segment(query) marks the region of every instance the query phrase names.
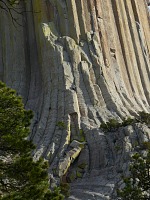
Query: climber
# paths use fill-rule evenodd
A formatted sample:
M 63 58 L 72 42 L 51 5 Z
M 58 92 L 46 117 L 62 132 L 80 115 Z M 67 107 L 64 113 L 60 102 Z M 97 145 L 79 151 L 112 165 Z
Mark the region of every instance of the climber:
M 148 10 L 150 13 L 150 3 L 148 3 Z

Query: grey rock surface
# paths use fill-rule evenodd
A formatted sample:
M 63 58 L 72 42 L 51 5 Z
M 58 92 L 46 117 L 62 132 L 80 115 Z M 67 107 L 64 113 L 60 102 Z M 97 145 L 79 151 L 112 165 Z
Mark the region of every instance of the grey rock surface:
M 125 1 L 121 0 L 49 0 L 45 1 L 41 0 L 37 1 L 31 0 L 24 4 L 20 5 L 23 10 L 34 12 L 27 12 L 22 15 L 13 14 L 23 26 L 14 26 L 9 16 L 0 9 L 0 79 L 7 83 L 7 85 L 17 90 L 18 94 L 22 95 L 27 109 L 32 109 L 34 113 L 34 118 L 32 122 L 30 137 L 37 146 L 33 157 L 37 159 L 42 156 L 49 161 L 50 165 L 49 172 L 52 178 L 51 182 L 55 185 L 62 179 L 69 182 L 71 186 L 71 193 L 70 200 L 95 200 L 116 199 L 115 194 L 115 189 L 120 183 L 120 175 L 127 172 L 128 165 L 130 156 L 138 149 L 142 142 L 150 140 L 150 129 L 145 125 L 137 124 L 120 128 L 115 132 L 104 133 L 99 127 L 102 122 L 107 122 L 111 117 L 122 121 L 123 117 L 136 116 L 139 111 L 150 112 L 150 39 L 149 35 L 150 29 L 149 16 L 146 1 L 132 0 Z

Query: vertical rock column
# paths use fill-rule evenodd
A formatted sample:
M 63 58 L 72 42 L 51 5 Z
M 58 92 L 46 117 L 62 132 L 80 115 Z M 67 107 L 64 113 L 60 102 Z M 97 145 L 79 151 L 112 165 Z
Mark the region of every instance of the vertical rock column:
M 24 98 L 26 108 L 31 108 L 34 112 L 34 118 L 31 127 L 31 132 L 30 137 L 37 147 L 34 153 L 35 160 L 42 156 L 48 160 L 50 164 L 49 173 L 54 175 L 59 180 L 65 177 L 71 181 L 77 178 L 77 174 L 83 177 L 87 174 L 91 175 L 107 168 L 118 165 L 118 158 L 110 151 L 112 144 L 112 134 L 109 140 L 99 127 L 102 122 L 106 122 L 110 118 L 115 118 L 121 121 L 124 117 L 136 115 L 138 111 L 143 110 L 149 112 L 150 63 L 149 58 L 150 47 L 149 36 L 149 19 L 146 2 L 137 0 L 56 0 L 42 1 L 33 0 L 22 6 L 28 11 L 32 11 L 18 16 L 23 26 L 15 28 L 10 19 L 4 12 L 0 12 L 0 77 L 10 86 L 16 89 Z M 123 161 L 125 153 L 122 157 Z

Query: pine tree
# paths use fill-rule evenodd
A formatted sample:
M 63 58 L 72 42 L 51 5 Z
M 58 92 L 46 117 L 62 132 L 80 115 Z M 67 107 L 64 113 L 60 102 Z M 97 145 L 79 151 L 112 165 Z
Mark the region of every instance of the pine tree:
M 60 193 L 59 187 L 52 192 L 49 188 L 48 175 L 47 170 L 49 165 L 42 158 L 35 162 L 31 156 L 31 152 L 34 150 L 34 146 L 32 142 L 28 140 L 30 120 L 31 120 L 33 116 L 32 111 L 25 110 L 22 102 L 22 98 L 16 95 L 16 91 L 7 87 L 4 83 L 0 82 L 0 199 L 3 200 L 62 200 L 65 198 Z
M 122 200 L 149 200 L 150 198 L 150 150 L 148 147 L 147 154 L 145 156 L 138 153 L 134 154 L 134 155 L 132 158 L 132 162 L 129 169 L 130 173 L 131 174 L 127 177 L 124 177 L 123 180 L 125 184 L 125 187 L 121 190 L 118 191 L 118 196 L 120 196 Z

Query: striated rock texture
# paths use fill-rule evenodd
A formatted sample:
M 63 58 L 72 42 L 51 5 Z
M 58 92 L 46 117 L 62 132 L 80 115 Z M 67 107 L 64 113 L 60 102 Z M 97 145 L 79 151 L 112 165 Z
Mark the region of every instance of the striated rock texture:
M 71 195 L 68 199 L 95 199 L 99 200 L 103 199 L 113 199 L 115 187 L 117 187 L 120 174 L 126 170 L 130 153 L 134 151 L 134 148 L 143 142 L 150 140 L 150 131 L 147 126 L 138 124 L 121 128 L 114 133 L 110 133 L 106 134 L 99 128 L 102 121 L 106 122 L 110 118 L 115 118 L 121 121 L 123 117 L 132 116 L 136 116 L 137 112 L 143 110 L 146 112 L 150 112 L 150 17 L 147 5 L 150 1 L 142 0 L 33 0 L 21 5 L 19 10 L 27 11 L 20 15 L 15 12 L 12 14 L 22 26 L 18 26 L 14 21 L 15 27 L 10 17 L 4 12 L 0 10 L 0 79 L 17 90 L 19 94 L 23 96 L 26 108 L 34 110 L 34 117 L 31 129 L 32 131 L 30 137 L 37 146 L 34 156 L 37 159 L 42 156 L 49 161 L 52 185 L 61 180 L 71 182 Z

